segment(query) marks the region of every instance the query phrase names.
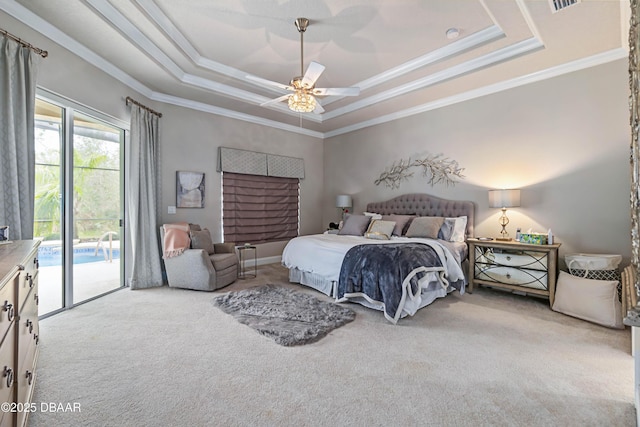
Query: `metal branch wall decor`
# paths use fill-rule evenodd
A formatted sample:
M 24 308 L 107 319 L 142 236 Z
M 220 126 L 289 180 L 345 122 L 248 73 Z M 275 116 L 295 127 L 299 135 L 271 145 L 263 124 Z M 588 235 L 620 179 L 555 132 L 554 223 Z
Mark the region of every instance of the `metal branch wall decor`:
M 422 168 L 422 176 L 428 179 L 428 183 L 432 186 L 436 184 L 454 185 L 460 179 L 464 179 L 463 171 L 465 169 L 460 167 L 457 161 L 445 157 L 441 154 L 434 155 L 430 154 L 424 158 L 412 161 L 410 158 L 406 160 L 400 159 L 397 163 L 395 162 L 380 175 L 374 182 L 377 185 L 384 184 L 388 187 L 394 189 L 399 188 L 401 183 L 414 175 L 414 173 L 410 168 Z

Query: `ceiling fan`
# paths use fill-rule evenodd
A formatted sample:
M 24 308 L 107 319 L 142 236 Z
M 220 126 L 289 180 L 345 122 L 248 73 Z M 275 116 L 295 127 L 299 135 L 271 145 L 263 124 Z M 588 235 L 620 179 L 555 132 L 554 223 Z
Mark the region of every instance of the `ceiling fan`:
M 297 112 L 313 112 L 319 114 L 325 111 L 315 97 L 332 95 L 347 96 L 358 96 L 361 90 L 357 87 L 339 88 L 316 88 L 315 83 L 326 67 L 312 60 L 305 73 L 304 71 L 303 60 L 303 34 L 306 30 L 309 24 L 309 19 L 305 18 L 297 18 L 294 23 L 300 35 L 300 49 L 301 55 L 300 70 L 301 76 L 294 77 L 287 85 L 250 75 L 247 76 L 248 79 L 267 85 L 293 92 L 260 104 L 261 106 L 265 106 L 277 103 L 286 100 L 290 109 Z

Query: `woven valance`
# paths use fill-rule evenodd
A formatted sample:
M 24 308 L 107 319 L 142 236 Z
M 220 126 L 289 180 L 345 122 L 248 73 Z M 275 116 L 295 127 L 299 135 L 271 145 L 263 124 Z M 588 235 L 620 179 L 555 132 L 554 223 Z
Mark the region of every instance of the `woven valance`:
M 289 157 L 245 150 L 236 149 L 224 147 L 219 147 L 217 172 L 228 172 L 244 174 L 304 179 L 304 160 L 300 158 Z

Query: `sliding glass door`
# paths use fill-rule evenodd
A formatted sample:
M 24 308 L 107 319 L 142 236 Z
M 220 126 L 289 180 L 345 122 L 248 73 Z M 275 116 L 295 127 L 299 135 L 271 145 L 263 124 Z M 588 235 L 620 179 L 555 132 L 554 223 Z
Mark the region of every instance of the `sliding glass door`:
M 42 240 L 38 255 L 39 263 L 39 314 L 42 315 L 64 308 L 64 295 L 62 263 L 63 255 L 63 233 L 62 210 L 63 174 L 62 168 L 63 162 L 63 126 L 64 110 L 56 105 L 36 99 L 35 130 L 35 198 L 34 221 L 34 238 Z
M 120 249 L 121 187 L 121 150 L 125 132 L 81 114 L 75 113 L 73 123 L 72 159 L 73 165 L 73 191 L 71 204 L 72 210 L 72 235 L 74 243 L 73 255 L 73 304 L 78 303 L 115 289 L 121 287 Z
M 71 107 L 38 98 L 36 102 L 36 156 L 35 237 L 42 240 L 39 256 L 40 264 L 40 316 L 86 301 L 123 286 L 120 242 L 123 232 L 121 219 L 123 215 L 123 177 L 122 168 L 123 160 L 124 130 Z

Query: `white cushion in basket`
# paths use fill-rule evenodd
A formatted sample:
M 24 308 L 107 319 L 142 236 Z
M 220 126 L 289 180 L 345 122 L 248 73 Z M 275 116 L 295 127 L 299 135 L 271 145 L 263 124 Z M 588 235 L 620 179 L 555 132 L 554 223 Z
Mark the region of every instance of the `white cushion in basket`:
M 552 309 L 558 312 L 605 326 L 620 329 L 624 328 L 622 321 L 621 304 L 618 298 L 617 289 L 617 281 L 596 280 L 577 277 L 563 271 L 560 271 L 557 283 L 554 303 Z

